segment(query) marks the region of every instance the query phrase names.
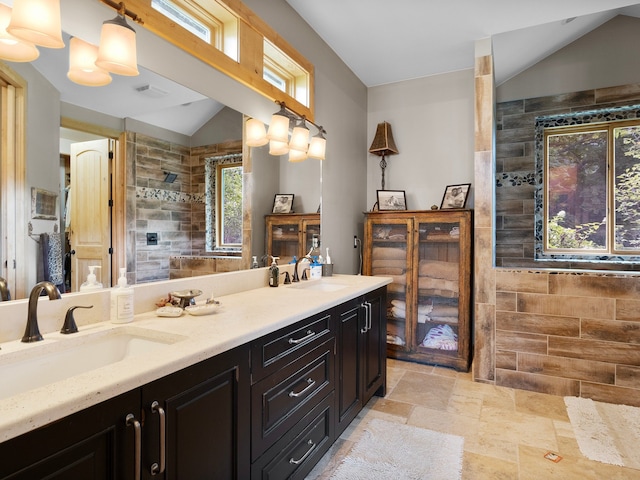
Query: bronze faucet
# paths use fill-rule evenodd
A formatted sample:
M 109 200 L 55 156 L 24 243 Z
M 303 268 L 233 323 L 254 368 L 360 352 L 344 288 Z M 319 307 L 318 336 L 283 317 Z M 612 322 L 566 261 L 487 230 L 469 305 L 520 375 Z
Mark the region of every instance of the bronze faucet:
M 4 278 L 0 277 L 0 301 L 7 301 L 11 300 L 10 290 L 9 289 L 6 281 Z
M 296 261 L 294 269 L 294 273 L 293 277 L 292 282 L 299 282 L 300 280 L 298 273 L 298 264 L 305 259 L 311 263 L 313 260 L 309 255 L 305 255 L 297 260 Z M 303 280 L 307 280 L 306 275 L 303 275 Z
M 52 282 L 44 281 L 36 284 L 33 288 L 29 296 L 27 322 L 25 332 L 21 341 L 27 343 L 43 340 L 43 338 L 39 331 L 37 316 L 37 310 L 38 300 L 43 290 L 48 294 L 50 300 L 56 300 L 61 298 L 61 294 L 57 288 Z

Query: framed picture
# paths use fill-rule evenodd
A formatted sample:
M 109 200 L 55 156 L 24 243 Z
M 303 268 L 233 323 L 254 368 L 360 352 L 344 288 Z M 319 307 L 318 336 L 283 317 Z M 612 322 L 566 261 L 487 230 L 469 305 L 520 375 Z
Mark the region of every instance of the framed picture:
M 274 201 L 272 213 L 276 214 L 287 213 L 291 213 L 293 205 L 294 194 L 275 194 Z
M 378 210 L 381 211 L 406 210 L 406 198 L 405 191 L 395 190 L 377 190 Z
M 36 219 L 57 220 L 57 204 L 58 196 L 56 193 L 41 189 L 32 187 L 31 192 L 31 218 Z
M 468 184 L 448 185 L 445 190 L 440 208 L 441 209 L 461 209 L 465 207 L 471 184 L 467 183 Z

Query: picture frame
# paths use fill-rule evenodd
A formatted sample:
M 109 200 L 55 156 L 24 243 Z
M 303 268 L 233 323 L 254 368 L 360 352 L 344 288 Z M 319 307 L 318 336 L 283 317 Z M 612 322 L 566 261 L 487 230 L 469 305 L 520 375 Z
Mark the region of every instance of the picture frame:
M 43 189 L 32 187 L 31 190 L 31 218 L 36 219 L 57 220 L 58 202 L 58 195 L 54 192 L 48 191 Z
M 274 201 L 272 211 L 272 213 L 277 214 L 283 214 L 292 213 L 293 206 L 294 194 L 276 194 L 274 197 Z
M 407 210 L 406 203 L 406 195 L 404 190 L 377 190 L 377 202 L 379 211 L 392 211 Z
M 465 208 L 471 185 L 471 183 L 464 184 L 447 185 L 441 203 L 440 209 L 461 209 Z

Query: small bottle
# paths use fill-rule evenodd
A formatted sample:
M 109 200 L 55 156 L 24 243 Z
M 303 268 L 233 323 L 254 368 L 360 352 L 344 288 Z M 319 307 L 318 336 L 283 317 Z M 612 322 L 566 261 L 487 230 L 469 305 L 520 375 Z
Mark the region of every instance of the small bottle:
M 252 259 L 251 269 L 255 269 L 259 268 L 259 265 L 257 261 L 257 256 L 253 256 Z
M 99 283 L 95 274 L 95 268 L 102 268 L 96 265 L 88 266 L 89 272 L 87 279 L 80 287 L 80 291 L 89 291 L 102 289 L 103 287 L 102 283 Z
M 277 264 L 277 259 L 278 261 L 279 257 L 273 257 L 272 255 L 272 263 L 269 270 L 269 286 L 272 287 L 278 287 L 279 283 L 279 268 Z
M 128 323 L 133 321 L 134 315 L 134 291 L 132 287 L 127 284 L 126 272 L 126 268 L 120 268 L 120 275 L 117 282 L 117 285 L 111 289 L 110 318 L 112 323 Z

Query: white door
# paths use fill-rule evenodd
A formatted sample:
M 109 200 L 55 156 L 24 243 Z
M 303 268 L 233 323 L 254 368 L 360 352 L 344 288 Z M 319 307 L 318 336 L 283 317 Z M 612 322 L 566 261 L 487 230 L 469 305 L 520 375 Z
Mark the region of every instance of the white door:
M 106 287 L 111 286 L 111 261 L 110 188 L 110 157 L 113 141 L 108 139 L 102 139 L 71 144 L 70 153 L 71 173 L 69 237 L 71 246 L 71 291 L 79 291 L 80 286 L 86 279 L 90 265 L 100 266 L 96 273 L 100 282 Z

